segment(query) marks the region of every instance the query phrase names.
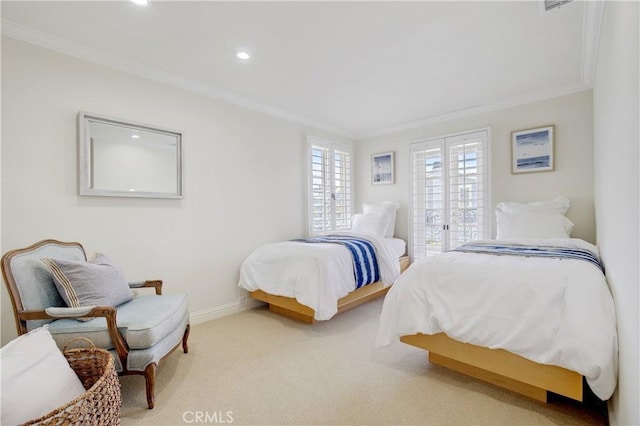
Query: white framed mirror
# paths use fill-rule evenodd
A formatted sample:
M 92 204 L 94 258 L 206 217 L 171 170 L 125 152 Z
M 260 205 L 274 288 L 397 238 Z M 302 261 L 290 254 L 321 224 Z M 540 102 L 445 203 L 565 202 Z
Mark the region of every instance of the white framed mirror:
M 176 131 L 80 112 L 78 116 L 79 136 L 79 194 L 87 196 L 140 197 L 147 198 L 182 198 L 182 134 Z

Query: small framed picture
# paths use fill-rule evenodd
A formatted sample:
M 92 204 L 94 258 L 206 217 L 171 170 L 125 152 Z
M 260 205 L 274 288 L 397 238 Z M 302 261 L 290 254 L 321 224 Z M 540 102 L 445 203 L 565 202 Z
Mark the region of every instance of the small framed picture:
M 520 173 L 554 171 L 554 125 L 541 127 L 517 131 L 512 132 L 512 174 Z
M 394 184 L 394 152 L 386 152 L 372 155 L 372 184 L 375 185 Z

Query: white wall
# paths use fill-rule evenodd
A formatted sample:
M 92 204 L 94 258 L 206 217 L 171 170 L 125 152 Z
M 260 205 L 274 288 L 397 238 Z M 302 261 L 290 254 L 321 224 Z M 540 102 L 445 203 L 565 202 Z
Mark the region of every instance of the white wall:
M 492 205 L 505 201 L 529 201 L 553 198 L 558 195 L 568 196 L 572 201 L 568 216 L 575 224 L 572 235 L 595 243 L 595 226 L 593 196 L 592 91 L 584 91 L 578 93 L 496 111 L 488 112 L 387 135 L 356 141 L 355 147 L 356 169 L 356 211 L 366 201 L 392 200 L 400 202 L 401 206 L 398 214 L 396 236 L 406 239 L 408 234 L 409 177 L 409 146 L 410 142 L 466 131 L 490 127 L 491 175 Z M 511 175 L 511 131 L 542 126 L 555 123 L 555 171 Z M 371 155 L 375 153 L 395 150 L 396 183 L 392 185 L 378 186 L 371 185 Z
M 239 309 L 245 292 L 237 288 L 238 271 L 242 260 L 261 243 L 299 237 L 306 233 L 306 172 L 305 168 L 306 132 L 326 137 L 332 136 L 285 121 L 4 37 L 2 41 L 2 249 L 6 250 L 25 246 L 45 238 L 82 242 L 89 253 L 98 251 L 106 253 L 123 268 L 130 280 L 160 278 L 164 280 L 166 293 L 183 292 L 188 293 L 191 312 L 207 318 Z M 77 196 L 77 115 L 81 111 L 183 131 L 184 149 L 184 200 L 171 200 L 83 197 Z M 15 336 L 13 315 L 6 289 L 2 284 L 2 344 Z
M 639 271 L 640 253 L 639 175 L 638 171 L 640 134 L 639 129 L 639 11 L 638 2 L 606 2 L 604 12 L 594 89 L 594 141 L 595 205 L 597 229 L 597 238 L 606 271 L 607 278 L 616 303 L 619 343 L 619 375 L 618 388 L 610 404 L 610 420 L 612 424 L 640 425 L 639 390 L 640 377 L 639 368 L 639 295 L 640 275 Z

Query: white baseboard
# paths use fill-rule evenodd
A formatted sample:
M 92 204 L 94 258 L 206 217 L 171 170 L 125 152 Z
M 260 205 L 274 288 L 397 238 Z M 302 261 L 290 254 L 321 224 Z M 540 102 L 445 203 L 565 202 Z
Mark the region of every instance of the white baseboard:
M 190 313 L 189 317 L 191 325 L 194 325 L 217 319 L 251 309 L 259 306 L 264 303 L 247 297 L 241 297 L 236 301 L 223 305 L 209 308 Z

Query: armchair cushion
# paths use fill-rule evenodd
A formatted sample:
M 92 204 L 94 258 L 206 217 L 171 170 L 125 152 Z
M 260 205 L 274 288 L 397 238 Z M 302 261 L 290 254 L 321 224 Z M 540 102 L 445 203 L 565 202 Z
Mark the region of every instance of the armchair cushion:
M 187 324 L 184 320 L 188 315 L 186 295 L 181 294 L 173 295 L 141 295 L 117 307 L 117 326 L 131 349 L 142 349 L 149 348 L 155 345 L 180 325 Z M 59 319 L 49 324 L 49 330 L 60 347 L 73 338 L 79 336 L 87 337 L 98 347 L 111 350 L 114 346 L 107 330 L 106 320 L 102 318 L 95 318 L 90 322 L 79 322 L 73 319 Z
M 123 273 L 105 254 L 98 254 L 89 261 L 80 261 L 67 259 L 45 258 L 40 259 L 49 269 L 59 293 L 68 307 L 93 306 L 116 306 L 133 299 L 133 294 Z

